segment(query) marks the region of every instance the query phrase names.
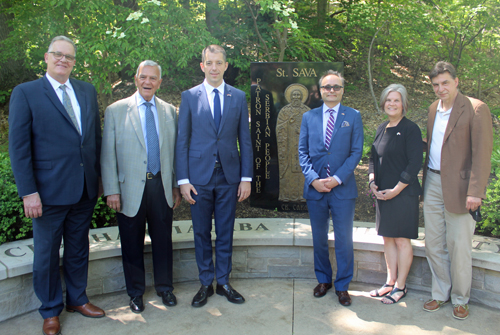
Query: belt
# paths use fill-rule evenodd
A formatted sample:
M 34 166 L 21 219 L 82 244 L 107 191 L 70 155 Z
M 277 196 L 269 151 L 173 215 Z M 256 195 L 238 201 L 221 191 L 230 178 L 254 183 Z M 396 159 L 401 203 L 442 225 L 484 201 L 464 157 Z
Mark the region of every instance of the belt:
M 159 171 L 155 176 L 153 173 L 149 172 L 147 172 L 146 177 L 146 179 L 155 179 L 161 177 L 161 171 Z
M 221 163 L 216 161 L 214 167 L 214 169 L 221 168 L 222 167 Z
M 433 169 L 429 167 L 427 167 L 428 170 L 436 174 L 440 174 L 440 171 L 438 170 Z

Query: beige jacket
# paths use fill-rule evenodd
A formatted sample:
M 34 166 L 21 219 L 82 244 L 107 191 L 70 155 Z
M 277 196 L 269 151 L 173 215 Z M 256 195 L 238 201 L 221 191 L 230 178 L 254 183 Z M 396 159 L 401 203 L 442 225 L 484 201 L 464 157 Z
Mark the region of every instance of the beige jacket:
M 135 95 L 130 97 L 116 102 L 106 108 L 101 153 L 101 172 L 104 191 L 104 195 L 121 194 L 121 213 L 132 218 L 137 214 L 143 195 L 147 170 L 147 153 L 138 109 L 136 104 Z M 155 103 L 158 114 L 161 169 L 162 181 L 168 206 L 173 207 L 172 187 L 177 187 L 174 169 L 174 160 L 175 144 L 177 133 L 177 116 L 175 107 L 155 97 Z

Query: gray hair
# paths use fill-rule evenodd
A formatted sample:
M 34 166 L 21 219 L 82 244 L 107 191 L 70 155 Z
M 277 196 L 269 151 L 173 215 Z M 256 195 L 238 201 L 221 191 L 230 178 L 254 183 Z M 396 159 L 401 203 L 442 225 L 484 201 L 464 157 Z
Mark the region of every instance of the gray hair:
M 76 58 L 76 53 L 77 49 L 75 43 L 69 38 L 65 36 L 61 35 L 62 36 L 57 36 L 53 38 L 48 48 L 48 51 L 46 52 L 51 52 L 51 51 L 53 44 L 57 41 L 61 41 L 61 40 L 69 43 L 73 46 L 74 50 L 74 55 Z
M 205 56 L 207 51 L 209 51 L 212 53 L 222 53 L 223 57 L 225 63 L 226 61 L 226 52 L 224 48 L 218 45 L 210 45 L 203 49 L 202 54 L 202 63 L 206 62 L 205 61 Z
M 161 66 L 157 63 L 151 60 L 146 60 L 142 62 L 141 62 L 138 67 L 136 72 L 136 76 L 139 76 L 139 70 L 141 67 L 142 66 L 154 66 L 158 68 L 159 70 L 159 76 L 161 79 L 162 75 L 162 71 Z
M 396 92 L 400 93 L 401 97 L 402 107 L 402 116 L 405 116 L 408 109 L 408 96 L 407 91 L 403 85 L 399 84 L 391 84 L 382 91 L 380 99 L 380 103 L 379 105 L 382 110 L 384 110 L 385 103 L 389 94 L 392 92 Z
M 341 73 L 337 71 L 331 70 L 327 70 L 329 71 L 325 72 L 319 80 L 319 87 L 321 87 L 322 80 L 326 77 L 332 75 L 334 75 L 340 78 L 342 82 L 342 86 L 345 86 L 345 80 Z

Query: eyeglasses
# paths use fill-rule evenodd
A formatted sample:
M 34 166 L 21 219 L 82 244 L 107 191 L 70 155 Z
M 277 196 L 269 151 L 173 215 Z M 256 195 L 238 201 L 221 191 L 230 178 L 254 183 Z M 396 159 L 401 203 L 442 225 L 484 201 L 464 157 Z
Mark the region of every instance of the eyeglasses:
M 332 86 L 326 85 L 328 86 L 323 86 L 319 87 L 329 92 L 333 89 L 333 90 L 338 92 L 339 91 L 344 87 L 342 86 L 336 85 Z
M 64 56 L 68 62 L 72 62 L 75 61 L 76 57 L 72 55 L 66 54 L 64 54 L 60 52 L 47 52 L 52 54 L 56 60 L 61 60 Z

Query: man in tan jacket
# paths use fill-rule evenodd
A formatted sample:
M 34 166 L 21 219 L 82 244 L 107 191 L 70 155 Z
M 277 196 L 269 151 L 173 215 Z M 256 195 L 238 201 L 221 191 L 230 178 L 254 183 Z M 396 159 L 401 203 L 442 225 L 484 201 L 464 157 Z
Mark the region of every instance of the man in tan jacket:
M 454 306 L 452 316 L 458 319 L 468 318 L 472 273 L 472 239 L 476 223 L 468 212 L 477 210 L 485 197 L 486 188 L 491 167 L 492 139 L 492 121 L 488 106 L 479 100 L 462 95 L 458 90 L 458 79 L 453 65 L 441 61 L 436 64 L 429 76 L 438 99 L 429 108 L 427 130 L 428 149 L 424 166 L 424 212 L 426 239 L 426 254 L 432 274 L 432 299 L 424 303 L 424 310 L 434 312 L 451 300 Z

